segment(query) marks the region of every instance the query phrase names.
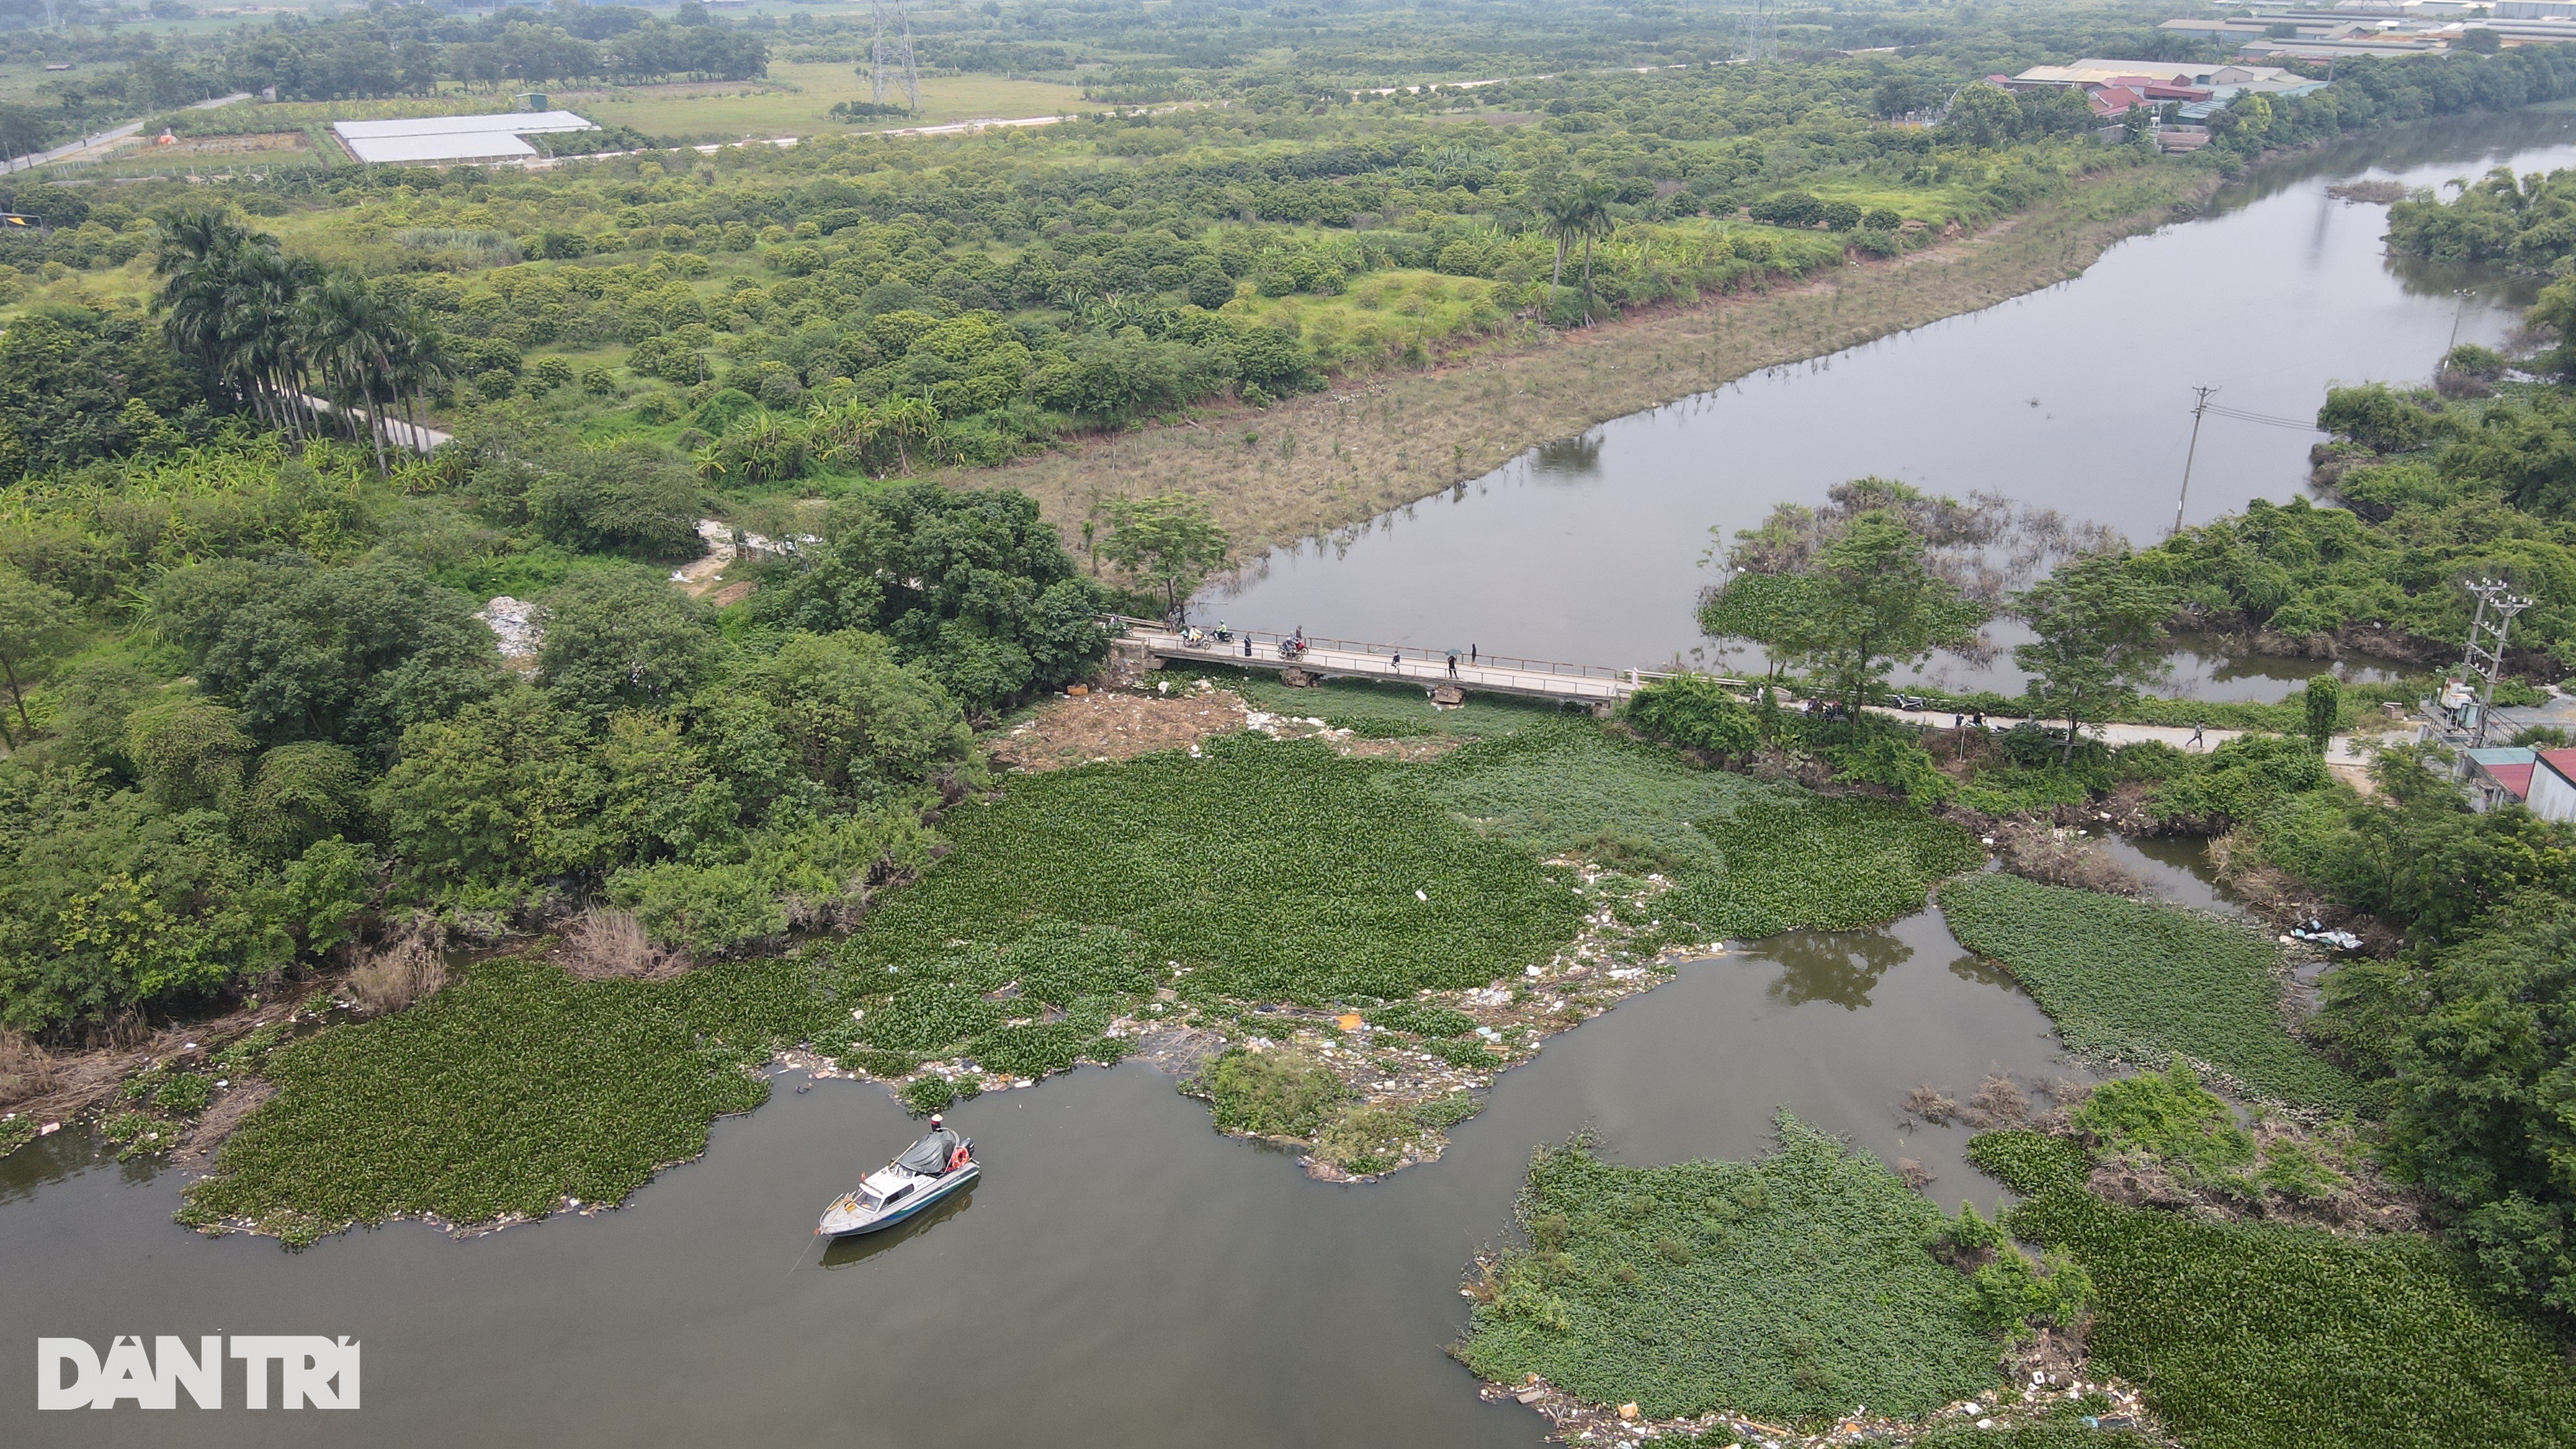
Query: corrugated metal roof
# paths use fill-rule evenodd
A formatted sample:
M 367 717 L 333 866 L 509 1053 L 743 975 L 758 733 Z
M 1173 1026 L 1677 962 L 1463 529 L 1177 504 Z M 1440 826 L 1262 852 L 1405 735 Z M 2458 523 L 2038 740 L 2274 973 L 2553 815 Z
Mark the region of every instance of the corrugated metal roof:
M 532 157 L 537 154 L 530 144 L 513 133 L 466 133 L 342 138 L 352 155 L 361 162 L 380 163 L 494 159 Z
M 512 112 L 402 119 L 334 122 L 333 130 L 346 141 L 364 138 L 501 133 L 522 135 L 598 129 L 592 122 L 569 111 L 557 110 L 542 112 Z

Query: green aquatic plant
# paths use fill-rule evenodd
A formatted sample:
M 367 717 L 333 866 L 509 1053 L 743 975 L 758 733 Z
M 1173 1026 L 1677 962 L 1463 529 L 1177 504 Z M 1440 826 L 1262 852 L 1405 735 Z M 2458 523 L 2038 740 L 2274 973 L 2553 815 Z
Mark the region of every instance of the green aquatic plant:
M 714 1117 L 759 1106 L 769 1089 L 751 1070 L 781 1046 L 808 1039 L 845 1013 L 820 992 L 809 968 L 791 960 L 708 964 L 669 982 L 581 981 L 548 964 L 506 958 L 472 964 L 457 983 L 404 1012 L 332 1028 L 270 1050 L 266 1070 L 278 1093 L 249 1116 L 216 1158 L 214 1174 L 189 1188 L 181 1220 L 201 1225 L 246 1221 L 298 1243 L 355 1224 L 419 1215 L 472 1224 L 512 1214 L 542 1216 L 570 1197 L 601 1204 L 620 1201 L 660 1166 L 699 1155 Z
M 2462 1261 L 2446 1248 L 2413 1234 L 2356 1240 L 2309 1228 L 2227 1221 L 2119 1206 L 2059 1183 L 2012 1210 L 2014 1232 L 2067 1254 L 2089 1274 L 2100 1310 L 2087 1340 L 2095 1365 L 2147 1386 L 2149 1401 L 2175 1438 L 2203 1449 L 2267 1449 L 2292 1444 L 2480 1445 L 2501 1449 L 2539 1449 L 2576 1442 L 2576 1387 L 2556 1339 L 2478 1287 Z
M 1921 1414 L 1992 1386 L 1997 1340 L 1976 1323 L 1978 1295 L 1970 1280 L 1926 1250 L 1943 1216 L 1874 1158 L 1781 1113 L 1778 1149 L 1758 1163 L 1695 1161 L 1644 1169 L 1603 1162 L 1584 1138 L 1537 1153 L 1515 1211 L 1531 1242 L 1489 1263 L 1458 1358 L 1485 1379 L 1516 1383 L 1532 1372 L 1589 1403 L 1635 1403 L 1657 1419 L 1719 1410 L 1789 1420 L 1848 1412 L 1854 1402 L 1903 1417 Z
M 2005 966 L 2050 1016 L 2070 1049 L 2102 1059 L 2161 1069 L 2178 1058 L 2201 1063 L 2229 1077 L 2251 1095 L 2300 1105 L 2343 1108 L 2359 1100 L 2353 1080 L 2295 1039 L 2281 1021 L 2277 949 L 2247 927 L 2175 906 L 2044 885 L 1992 872 L 1959 879 L 1941 889 L 1942 911 L 1960 944 Z

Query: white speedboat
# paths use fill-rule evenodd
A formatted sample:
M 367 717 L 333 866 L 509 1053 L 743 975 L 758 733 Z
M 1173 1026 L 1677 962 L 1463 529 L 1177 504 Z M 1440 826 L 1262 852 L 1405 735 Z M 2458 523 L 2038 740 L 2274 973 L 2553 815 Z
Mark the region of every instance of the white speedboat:
M 972 1141 L 936 1127 L 886 1166 L 868 1175 L 859 1187 L 833 1201 L 819 1220 L 816 1235 L 836 1239 L 858 1236 L 896 1226 L 966 1188 L 980 1176 L 980 1165 L 972 1157 Z

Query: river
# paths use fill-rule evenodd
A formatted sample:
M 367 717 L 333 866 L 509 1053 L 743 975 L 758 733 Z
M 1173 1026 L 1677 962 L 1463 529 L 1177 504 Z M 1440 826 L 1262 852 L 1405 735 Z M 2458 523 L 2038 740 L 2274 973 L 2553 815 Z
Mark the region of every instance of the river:
M 1274 551 L 1201 609 L 1239 624 L 1441 650 L 1452 648 L 1624 667 L 1690 659 L 1715 666 L 1692 620 L 1711 542 L 1757 524 L 1779 503 L 1821 504 L 1832 484 L 1873 473 L 1952 497 L 1983 491 L 2114 528 L 2143 545 L 2171 529 L 2192 433 L 2193 387 L 2216 386 L 2215 403 L 2276 419 L 2312 420 L 2330 382 L 2424 379 L 2451 340 L 2499 342 L 2533 295 L 2534 280 L 2387 255 L 2384 207 L 2330 199 L 2329 184 L 2372 175 L 2428 187 L 2507 163 L 2522 172 L 2576 165 L 2576 113 L 2529 111 L 2355 139 L 2270 169 L 2219 194 L 2200 216 L 2118 244 L 2075 280 L 1806 363 L 1776 369 L 1534 449 L 1491 473 L 1340 536 Z M 2184 516 L 2194 523 L 2300 491 L 2315 433 L 2210 416 L 2202 425 Z M 2216 699 L 2279 699 L 2322 665 L 2232 656 L 2204 641 L 2186 641 L 2164 693 Z M 1938 662 L 1926 674 L 1938 683 L 2019 690 L 2008 660 L 1988 670 Z M 2346 679 L 2385 677 L 2347 663 Z
M 1591 1127 L 1621 1161 L 1758 1155 L 1778 1107 L 1931 1175 L 1934 1198 L 1994 1205 L 1996 1188 L 1961 1162 L 1965 1129 L 1907 1126 L 1896 1108 L 1917 1083 L 1966 1096 L 1988 1072 L 2069 1076 L 2044 1016 L 1926 912 L 1874 931 L 1791 934 L 1683 967 L 1677 980 L 1549 1043 L 1535 1062 L 1506 1074 L 1442 1160 L 1359 1188 L 1307 1181 L 1290 1158 L 1214 1134 L 1204 1108 L 1146 1065 L 1093 1070 L 962 1105 L 954 1116 L 988 1165 L 972 1196 L 928 1223 L 826 1255 L 807 1234 L 819 1208 L 915 1130 L 881 1087 L 783 1077 L 769 1106 L 717 1124 L 706 1156 L 660 1175 L 622 1208 L 457 1241 L 414 1223 L 345 1235 L 293 1254 L 262 1238 L 201 1239 L 172 1223 L 182 1173 L 110 1160 L 75 1129 L 0 1160 L 0 1340 L 21 1366 L 0 1378 L 0 1443 L 122 1446 L 900 1444 L 1527 1446 L 1540 1432 L 1527 1410 L 1483 1404 L 1442 1350 L 1465 1321 L 1458 1274 L 1474 1248 L 1509 1232 L 1509 1204 L 1533 1146 Z M 2179 458 L 2172 391 L 2215 380 L 2248 409 L 2293 415 L 2312 407 L 2325 377 L 2419 373 L 2452 325 L 2452 286 L 2474 284 L 2461 335 L 2496 337 L 2513 300 L 2486 282 L 2391 268 L 2374 249 L 2379 211 L 2325 202 L 2322 185 L 2383 161 L 2409 179 L 2576 161 L 2576 119 L 2525 115 L 2378 138 L 2271 174 L 2210 217 L 2123 244 L 2080 282 L 1604 428 L 1581 467 L 1534 458 L 1330 554 L 1282 560 L 1248 597 L 1320 632 L 1400 615 L 1417 636 L 1585 657 L 1659 629 L 1650 657 L 1688 647 L 1687 608 L 1703 534 L 1873 468 L 1951 490 L 1987 482 L 2149 533 Z M 363 1342 L 364 1407 L 355 1414 L 248 1412 L 235 1379 L 224 1411 L 37 1413 L 25 1357 L 37 1335 L 351 1334 Z M 2251 429 L 2206 439 L 2193 512 L 2213 514 L 2295 477 L 2304 438 Z M 2221 907 L 2196 858 L 2154 849 L 2130 861 L 2169 895 Z

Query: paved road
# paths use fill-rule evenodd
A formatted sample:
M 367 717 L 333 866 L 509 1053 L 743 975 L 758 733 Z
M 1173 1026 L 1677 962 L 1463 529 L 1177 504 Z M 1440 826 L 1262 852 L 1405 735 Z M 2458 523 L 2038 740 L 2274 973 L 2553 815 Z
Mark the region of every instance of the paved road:
M 2201 745 L 2192 745 L 2193 729 L 2178 727 L 2114 723 L 2087 727 L 2087 735 L 2113 745 L 2158 741 L 2186 751 L 2201 752 L 2250 732 L 2239 730 L 2212 728 L 2204 730 Z M 2331 738 L 2325 758 L 2329 765 L 2367 766 L 2371 758 L 2365 747 L 2379 737 L 2343 735 Z M 1913 711 L 1871 706 L 1872 712 L 1912 723 L 1939 729 L 1949 729 L 1955 716 L 1950 711 Z M 1993 728 L 2008 728 L 2019 720 L 1999 718 L 1990 722 Z M 2390 738 L 2407 738 L 2403 729 Z
M 91 134 L 73 142 L 31 155 L 0 162 L 0 175 L 51 163 L 90 148 L 131 137 L 139 133 L 146 122 L 138 120 L 112 129 Z M 251 98 L 249 93 L 243 92 L 193 103 L 185 108 L 191 110 L 209 110 Z
M 414 425 L 389 415 L 382 424 L 383 434 L 388 442 L 398 447 L 407 447 L 416 452 L 426 454 L 452 440 L 452 434 L 423 425 Z M 334 412 L 339 410 L 331 401 L 310 395 L 303 395 L 306 402 L 318 412 Z M 368 416 L 366 410 L 352 408 L 351 413 L 363 420 Z

